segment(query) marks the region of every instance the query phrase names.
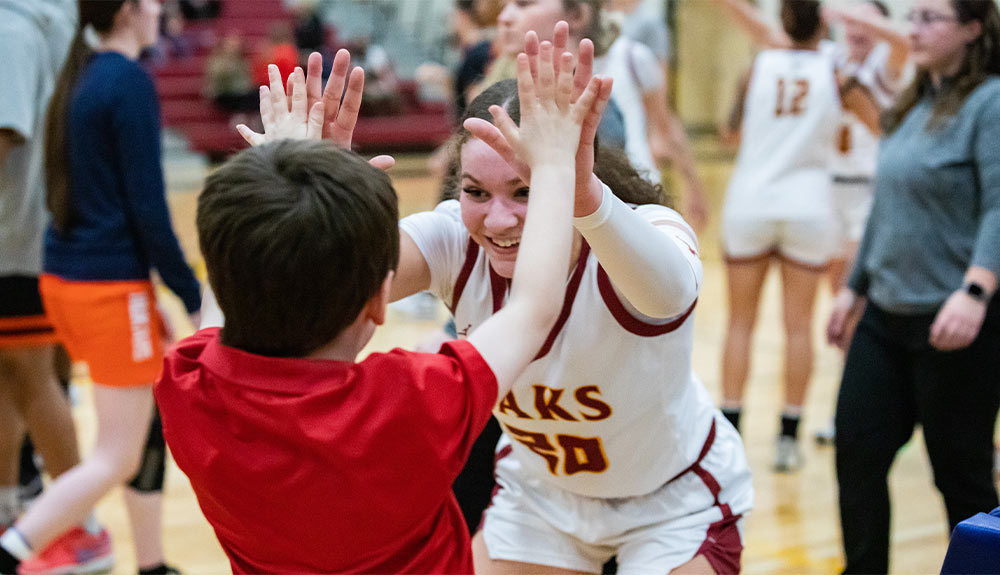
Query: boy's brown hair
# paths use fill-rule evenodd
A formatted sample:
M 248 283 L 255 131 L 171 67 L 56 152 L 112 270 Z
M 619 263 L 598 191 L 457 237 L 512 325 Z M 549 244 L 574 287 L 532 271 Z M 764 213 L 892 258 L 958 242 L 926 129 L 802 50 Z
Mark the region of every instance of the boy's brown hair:
M 388 177 L 355 154 L 319 141 L 280 141 L 239 152 L 209 176 L 198 202 L 197 229 L 210 283 L 227 321 L 221 335 L 223 344 L 260 355 L 279 357 L 303 357 L 332 341 L 357 318 L 365 305 L 380 289 L 389 272 L 397 267 L 399 254 L 398 210 L 396 193 Z

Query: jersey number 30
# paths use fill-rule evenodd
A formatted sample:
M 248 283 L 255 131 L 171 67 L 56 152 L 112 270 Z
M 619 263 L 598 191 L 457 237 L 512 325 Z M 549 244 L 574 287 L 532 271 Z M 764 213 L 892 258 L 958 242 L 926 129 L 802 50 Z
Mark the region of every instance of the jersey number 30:
M 562 470 L 567 475 L 583 472 L 601 473 L 608 468 L 608 462 L 599 437 L 587 438 L 569 435 L 556 434 L 554 444 L 546 434 L 531 432 L 515 428 L 507 425 L 506 429 L 513 438 L 546 460 L 550 472 L 554 475 L 558 475 L 560 461 L 562 461 Z
M 778 78 L 777 83 L 777 100 L 775 109 L 775 113 L 777 117 L 788 116 L 797 116 L 801 115 L 805 112 L 806 102 L 809 92 L 810 85 L 808 79 L 796 79 L 790 83 L 783 78 Z

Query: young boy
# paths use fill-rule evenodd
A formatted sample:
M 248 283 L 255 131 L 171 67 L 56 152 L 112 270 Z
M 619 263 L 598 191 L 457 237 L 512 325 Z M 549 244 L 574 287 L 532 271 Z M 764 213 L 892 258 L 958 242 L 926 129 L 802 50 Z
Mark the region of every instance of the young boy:
M 205 516 L 213 526 L 235 572 L 283 572 L 472 573 L 469 534 L 450 488 L 491 410 L 541 347 L 560 310 L 572 238 L 573 168 L 583 114 L 594 103 L 601 81 L 596 79 L 576 103 L 569 105 L 540 83 L 535 114 L 522 119 L 520 130 L 508 121 L 498 123 L 532 171 L 531 194 L 510 299 L 503 309 L 463 341 L 447 342 L 438 354 L 419 354 L 398 350 L 354 361 L 384 317 L 400 248 L 396 195 L 387 176 L 352 153 L 318 142 L 287 140 L 242 151 L 209 177 L 199 201 L 197 227 L 211 285 L 226 320 L 224 329 L 203 329 L 169 352 L 156 392 L 166 437 L 179 467 L 189 476 Z M 532 84 L 525 59 L 523 79 Z

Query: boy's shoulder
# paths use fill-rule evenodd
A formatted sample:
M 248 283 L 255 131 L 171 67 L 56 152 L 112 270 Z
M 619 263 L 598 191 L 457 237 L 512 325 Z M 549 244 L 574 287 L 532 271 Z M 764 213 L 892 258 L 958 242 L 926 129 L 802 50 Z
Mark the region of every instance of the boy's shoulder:
M 295 380 L 303 382 L 323 380 L 355 380 L 390 381 L 394 383 L 409 383 L 417 388 L 422 388 L 429 382 L 450 380 L 459 381 L 493 382 L 495 388 L 496 382 L 492 370 L 472 344 L 461 339 L 445 343 L 437 354 L 417 353 L 397 348 L 385 353 L 372 353 L 358 363 L 322 361 L 303 358 L 274 358 L 252 354 L 225 346 L 220 339 L 221 328 L 206 328 L 176 343 L 166 354 L 163 372 L 157 383 L 157 387 L 168 381 L 176 384 L 184 380 L 197 380 L 210 373 L 217 377 L 250 385 L 283 386 Z
M 373 353 L 359 363 L 363 374 L 373 378 L 395 380 L 407 372 L 418 387 L 429 381 L 448 379 L 455 380 L 474 381 L 483 385 L 491 381 L 496 385 L 495 375 L 475 347 L 466 340 L 453 340 L 443 344 L 438 353 L 420 353 L 403 350 L 398 348 L 386 353 Z

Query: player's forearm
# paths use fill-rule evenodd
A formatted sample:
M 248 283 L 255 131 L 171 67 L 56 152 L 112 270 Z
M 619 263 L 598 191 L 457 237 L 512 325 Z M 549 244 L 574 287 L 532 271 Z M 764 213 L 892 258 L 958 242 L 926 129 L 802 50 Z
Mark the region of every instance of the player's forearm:
M 845 23 L 855 25 L 885 41 L 894 44 L 909 44 L 909 39 L 907 35 L 896 28 L 890 20 L 882 18 L 877 19 L 859 16 L 848 11 L 839 12 L 839 16 Z
M 645 219 L 619 199 L 606 192 L 601 208 L 590 216 L 576 219 L 574 223 L 589 244 L 614 285 L 638 312 L 650 317 L 663 318 L 673 317 L 686 311 L 697 297 L 699 286 L 699 275 L 672 236 Z
M 575 175 L 572 160 L 554 165 L 544 164 L 532 168 L 532 178 L 528 202 L 528 208 L 512 284 L 510 304 L 526 305 L 536 309 L 539 314 L 548 315 L 554 307 L 556 314 L 563 296 L 565 279 L 569 265 L 572 242 L 572 215 L 574 200 Z

